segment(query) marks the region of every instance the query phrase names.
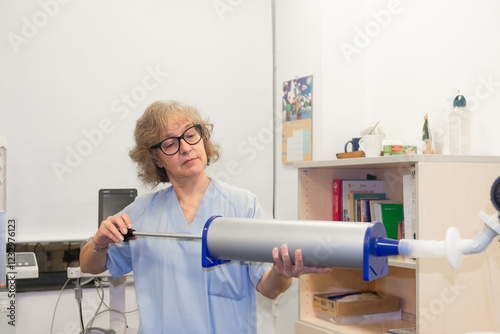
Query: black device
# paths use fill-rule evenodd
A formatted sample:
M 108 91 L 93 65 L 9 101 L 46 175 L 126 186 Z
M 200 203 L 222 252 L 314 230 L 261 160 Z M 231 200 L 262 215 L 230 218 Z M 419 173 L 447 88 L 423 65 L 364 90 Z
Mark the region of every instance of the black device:
M 496 179 L 496 180 L 493 184 L 491 191 L 491 200 L 496 210 L 500 211 L 500 177 Z
M 125 207 L 133 202 L 137 196 L 137 189 L 133 188 L 127 188 L 123 189 L 99 189 L 99 203 L 98 222 L 98 226 L 108 217 L 116 214 L 125 208 Z

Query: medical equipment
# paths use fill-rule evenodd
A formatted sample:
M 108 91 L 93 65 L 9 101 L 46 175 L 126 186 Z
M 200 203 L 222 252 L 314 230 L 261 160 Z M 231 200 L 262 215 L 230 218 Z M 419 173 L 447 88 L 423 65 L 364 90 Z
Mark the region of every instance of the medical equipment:
M 484 228 L 471 240 L 461 240 L 459 232 L 455 227 L 448 228 L 445 241 L 403 239 L 399 240 L 388 239 L 384 226 L 381 222 L 369 223 L 319 221 L 296 221 L 264 220 L 248 218 L 233 218 L 214 216 L 207 220 L 202 235 L 140 232 L 130 229 L 124 236 L 126 242 L 135 236 L 140 237 L 150 237 L 171 238 L 202 241 L 202 267 L 207 268 L 226 263 L 232 260 L 264 262 L 273 262 L 272 248 L 287 244 L 292 262 L 294 263 L 294 252 L 298 249 L 302 250 L 305 266 L 317 266 L 362 269 L 364 281 L 370 281 L 388 274 L 388 256 L 395 255 L 414 258 L 428 258 L 446 256 L 451 267 L 457 269 L 461 263 L 462 255 L 482 252 L 496 236 L 500 234 L 500 225 L 499 212 L 490 216 L 480 211 L 479 216 L 485 223 Z M 491 199 L 496 209 L 500 212 L 500 177 L 494 182 L 491 192 Z
M 11 254 L 15 257 L 7 259 L 7 267 L 3 266 L 6 271 L 6 283 L 4 286 L 0 286 L 0 333 L 5 334 L 15 334 L 16 330 L 16 320 L 18 312 L 19 312 L 16 303 L 16 284 L 18 279 L 37 279 L 39 276 L 39 270 L 36 258 L 34 252 L 16 252 Z
M 265 220 L 245 218 L 232 218 L 213 216 L 205 224 L 202 235 L 157 233 L 149 233 L 130 230 L 125 236 L 125 242 L 134 236 L 143 237 L 160 237 L 192 240 L 201 239 L 202 243 L 202 267 L 207 268 L 226 263 L 232 260 L 266 262 L 273 262 L 272 248 L 287 244 L 292 262 L 295 261 L 294 252 L 297 248 L 302 250 L 305 265 L 310 266 L 341 267 L 363 269 L 365 280 L 372 280 L 388 273 L 387 257 L 379 257 L 374 255 L 373 248 L 398 241 L 387 239 L 384 226 L 379 222 L 372 224 L 365 223 L 316 221 L 295 221 Z

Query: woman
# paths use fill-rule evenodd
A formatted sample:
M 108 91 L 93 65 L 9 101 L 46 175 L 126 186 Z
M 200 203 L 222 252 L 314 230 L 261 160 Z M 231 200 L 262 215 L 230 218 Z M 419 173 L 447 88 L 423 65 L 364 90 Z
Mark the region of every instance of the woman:
M 268 298 L 274 299 L 291 285 L 293 277 L 297 277 L 306 272 L 327 272 L 327 268 L 303 268 L 301 251 L 295 253 L 296 263 L 292 266 L 286 245 L 282 246 L 282 258 L 277 248 L 273 249 L 274 265 L 234 262 L 208 270 L 201 268 L 201 246 L 199 242 L 182 240 L 143 238 L 120 244 L 127 229 L 133 227 L 136 231 L 201 234 L 206 220 L 213 215 L 232 217 L 263 218 L 262 210 L 254 195 L 247 191 L 209 178 L 205 172 L 205 167 L 219 158 L 220 148 L 210 140 L 212 125 L 203 120 L 195 108 L 176 101 L 158 101 L 149 106 L 137 122 L 135 132 L 136 147 L 130 151 L 130 156 L 139 165 L 139 176 L 145 184 L 153 186 L 169 182 L 171 186 L 153 193 L 140 196 L 119 215 L 106 218 L 89 242 L 81 249 L 80 264 L 82 272 L 97 274 L 107 270 L 115 277 L 134 271 L 137 301 L 141 318 L 140 333 L 256 333 L 256 312 L 255 289 Z

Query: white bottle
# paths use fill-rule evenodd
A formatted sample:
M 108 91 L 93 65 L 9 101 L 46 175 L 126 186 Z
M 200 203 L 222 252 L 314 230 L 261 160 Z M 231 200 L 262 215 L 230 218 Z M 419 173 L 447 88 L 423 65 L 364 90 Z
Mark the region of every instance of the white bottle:
M 450 114 L 448 120 L 449 148 L 449 154 L 454 155 L 469 155 L 470 153 L 471 142 L 470 133 L 470 113 L 466 106 L 466 99 L 459 92 L 459 95 L 455 97 L 453 104 L 453 109 Z

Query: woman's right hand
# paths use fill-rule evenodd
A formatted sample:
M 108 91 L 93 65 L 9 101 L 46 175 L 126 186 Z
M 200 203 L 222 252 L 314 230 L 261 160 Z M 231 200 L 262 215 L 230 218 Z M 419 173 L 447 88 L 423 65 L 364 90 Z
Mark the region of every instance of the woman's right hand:
M 124 240 L 122 233 L 126 234 L 129 228 L 132 228 L 132 222 L 127 214 L 123 214 L 117 217 L 111 216 L 102 222 L 98 230 L 91 239 L 90 242 L 85 245 L 80 253 L 80 266 L 82 273 L 99 274 L 106 271 L 106 255 L 111 243 L 116 243 Z
M 125 213 L 119 216 L 110 216 L 105 220 L 101 224 L 98 230 L 95 234 L 93 238 L 93 242 L 97 248 L 100 246 L 105 247 L 111 243 L 116 243 L 120 242 L 124 240 L 123 234 L 127 234 L 128 230 L 132 228 L 132 223 L 127 213 Z

